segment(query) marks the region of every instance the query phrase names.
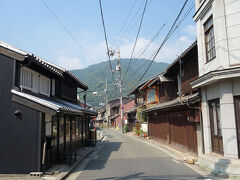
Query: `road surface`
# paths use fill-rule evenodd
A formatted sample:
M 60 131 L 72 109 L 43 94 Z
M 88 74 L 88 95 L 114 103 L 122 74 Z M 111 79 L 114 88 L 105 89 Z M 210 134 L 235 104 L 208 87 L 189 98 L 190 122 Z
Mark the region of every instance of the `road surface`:
M 120 179 L 204 179 L 203 177 L 193 170 L 185 165 L 185 164 L 174 159 L 158 149 L 148 144 L 142 142 L 133 138 L 110 129 L 104 129 L 103 134 L 108 138 L 102 143 L 102 148 L 98 153 L 94 153 L 85 163 L 85 168 L 82 164 L 78 169 L 77 167 L 74 173 L 67 179 L 103 179 L 115 179 L 113 180 Z

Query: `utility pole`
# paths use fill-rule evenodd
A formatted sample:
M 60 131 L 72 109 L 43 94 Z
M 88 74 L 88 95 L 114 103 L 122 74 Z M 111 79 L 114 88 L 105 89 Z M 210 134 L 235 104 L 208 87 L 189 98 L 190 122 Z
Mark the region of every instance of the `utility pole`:
M 108 106 L 108 81 L 106 77 L 106 90 L 105 88 L 106 96 L 106 105 L 105 106 L 106 110 L 107 124 L 108 129 L 109 127 L 109 123 L 108 110 L 107 112 Z
M 124 108 L 123 105 L 122 90 L 122 82 L 121 71 L 120 56 L 120 50 L 118 47 L 118 52 L 116 52 L 118 55 L 118 61 L 116 66 L 116 70 L 119 71 L 119 82 L 120 98 L 120 113 L 121 117 L 122 129 L 122 133 L 124 133 L 124 127 L 123 116 L 123 112 Z

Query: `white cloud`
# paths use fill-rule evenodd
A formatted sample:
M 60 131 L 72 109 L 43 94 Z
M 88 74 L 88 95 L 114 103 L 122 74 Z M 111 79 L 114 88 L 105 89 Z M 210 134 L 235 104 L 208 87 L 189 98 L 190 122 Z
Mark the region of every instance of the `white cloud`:
M 107 60 L 106 50 L 106 46 L 105 41 L 97 41 L 93 42 L 82 43 L 82 44 L 89 55 L 92 59 L 88 59 L 85 55 L 79 48 L 76 44 L 72 43 L 64 44 L 66 45 L 64 49 L 60 49 L 57 53 L 58 53 L 57 64 L 67 69 L 71 69 L 84 68 L 92 64 L 95 64 Z M 177 36 L 170 38 L 160 51 L 155 61 L 160 62 L 165 62 L 170 63 L 177 58 L 177 56 L 189 46 L 195 40 L 195 36 L 192 36 L 195 31 L 193 25 L 189 25 L 182 29 L 182 32 L 184 32 L 180 38 Z M 134 45 L 134 40 L 130 41 L 129 39 L 124 39 L 120 47 L 121 54 L 121 58 L 130 58 L 132 50 Z M 154 54 L 159 47 L 162 41 L 163 37 L 158 37 L 157 40 L 152 43 L 145 52 L 140 58 L 150 59 Z M 141 36 L 137 41 L 137 45 L 135 49 L 134 58 L 138 58 L 142 51 L 141 51 L 150 40 Z M 109 44 L 110 49 L 113 44 Z M 116 56 L 111 59 L 117 58 Z
M 182 32 L 191 36 L 197 37 L 196 36 L 196 26 L 194 25 L 189 25 L 185 27 L 182 29 Z
M 83 62 L 79 59 L 81 58 L 75 57 L 67 57 L 61 56 L 63 57 L 59 57 L 57 60 L 57 64 L 62 67 L 69 70 L 76 69 L 81 69 L 85 67 L 82 63 Z
M 185 50 L 193 41 L 192 39 L 186 36 L 181 36 L 180 39 L 169 40 L 163 47 L 160 51 L 156 58 L 156 61 L 161 62 L 165 62 L 170 63 L 177 58 L 177 56 L 181 54 L 181 52 Z M 161 41 L 159 42 L 154 42 L 152 43 L 141 57 L 142 58 L 148 59 L 152 58 L 156 51 L 159 47 L 161 45 Z M 120 47 L 121 53 L 121 57 L 124 58 L 130 58 L 134 43 L 135 42 L 127 43 L 126 43 L 121 46 Z M 149 39 L 141 38 L 138 39 L 137 45 L 135 50 L 134 57 L 138 57 L 139 53 L 140 55 L 142 51 L 141 51 L 144 46 L 149 42 Z M 180 44 L 181 41 L 181 46 Z

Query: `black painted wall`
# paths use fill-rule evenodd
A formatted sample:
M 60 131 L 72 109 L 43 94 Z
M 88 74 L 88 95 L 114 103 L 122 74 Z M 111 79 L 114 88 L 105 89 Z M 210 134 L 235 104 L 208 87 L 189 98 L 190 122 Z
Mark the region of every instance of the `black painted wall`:
M 11 90 L 13 87 L 14 77 L 13 79 L 14 64 L 14 60 L 0 54 L 0 174 L 5 173 L 27 173 L 40 170 L 40 133 L 41 113 L 37 111 L 21 105 L 12 102 L 11 97 L 12 99 Z M 17 118 L 14 114 L 14 110 L 20 110 L 22 114 L 22 118 Z

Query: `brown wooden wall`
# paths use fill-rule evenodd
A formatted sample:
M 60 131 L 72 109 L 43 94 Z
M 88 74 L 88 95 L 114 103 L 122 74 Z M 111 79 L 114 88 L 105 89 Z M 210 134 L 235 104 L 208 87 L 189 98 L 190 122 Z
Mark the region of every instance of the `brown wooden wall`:
M 193 80 L 197 79 L 199 75 L 198 70 L 198 60 L 197 53 L 193 55 L 188 57 L 186 61 L 185 60 L 182 66 L 183 71 L 182 84 L 182 93 L 187 93 L 193 90 L 190 84 Z
M 189 121 L 188 118 L 190 114 L 190 110 L 189 109 L 185 109 L 185 110 L 172 111 L 158 112 L 157 115 L 151 114 L 153 115 L 149 115 L 149 136 L 154 139 L 167 143 L 180 148 L 186 151 L 190 151 L 196 153 L 197 153 L 197 140 L 196 129 L 197 123 Z M 199 113 L 195 113 L 196 116 L 199 116 Z
M 166 83 L 161 83 L 159 86 L 159 103 L 166 102 L 171 100 L 177 97 L 177 83 L 175 82 L 176 83 L 172 82 L 164 82 Z

